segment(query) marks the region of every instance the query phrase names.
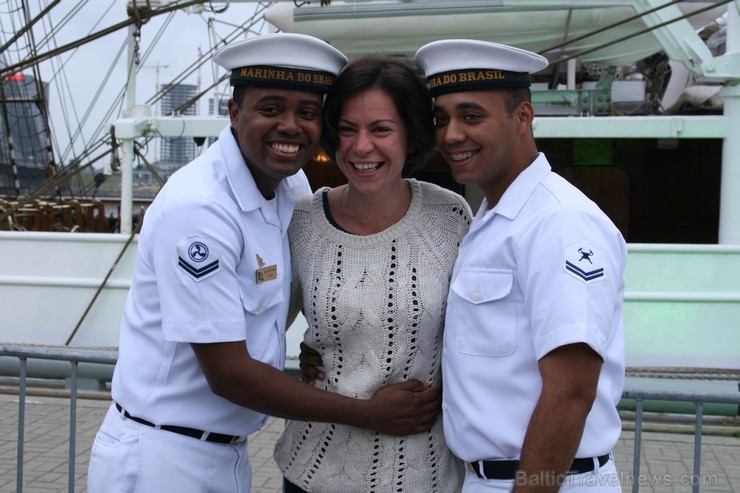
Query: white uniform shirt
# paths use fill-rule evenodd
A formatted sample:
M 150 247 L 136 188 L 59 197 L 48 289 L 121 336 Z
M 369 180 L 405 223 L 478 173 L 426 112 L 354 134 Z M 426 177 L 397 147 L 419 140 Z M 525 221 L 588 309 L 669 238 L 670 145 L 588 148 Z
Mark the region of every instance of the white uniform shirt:
M 594 404 L 588 416 L 576 457 L 594 457 L 610 452 L 622 430 L 616 407 L 622 392 L 624 376 L 624 352 L 622 310 L 626 245 L 620 233 L 603 212 L 577 189 L 552 171 L 544 155 L 540 156 L 517 177 L 496 206 L 489 211 L 484 201 L 461 245 L 453 274 L 446 315 L 443 357 L 443 415 L 446 440 L 455 455 L 467 461 L 506 459 L 519 459 L 525 434 L 541 390 L 538 360 L 557 347 L 573 343 L 586 343 L 604 359 Z
M 246 435 L 260 429 L 265 419 L 264 415 L 234 404 L 212 393 L 190 344 L 245 341 L 252 357 L 280 369 L 284 366 L 286 321 L 290 288 L 291 270 L 287 231 L 295 202 L 311 191 L 303 171 L 284 179 L 276 190 L 277 208 L 270 207 L 258 190 L 229 127 L 221 133 L 218 141 L 199 158 L 176 172 L 168 181 L 147 211 L 139 242 L 134 278 L 122 319 L 118 362 L 113 376 L 112 397 L 131 414 L 157 424 L 178 425 L 224 434 Z

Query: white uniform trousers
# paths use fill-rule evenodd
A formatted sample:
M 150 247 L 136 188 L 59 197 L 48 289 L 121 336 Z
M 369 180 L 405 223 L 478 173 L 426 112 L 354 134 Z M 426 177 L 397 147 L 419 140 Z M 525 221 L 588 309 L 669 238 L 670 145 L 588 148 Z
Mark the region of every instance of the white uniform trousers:
M 604 465 L 594 471 L 578 474 L 568 475 L 563 480 L 559 493 L 593 493 L 597 492 L 614 493 L 621 493 L 620 479 L 614 461 L 612 457 Z M 466 474 L 461 493 L 475 493 L 512 492 L 515 480 L 493 480 L 481 479 L 474 473 L 466 468 Z M 544 475 L 539 479 L 543 485 L 556 485 L 556 480 L 551 476 Z
M 112 404 L 93 443 L 88 471 L 88 493 L 126 493 L 130 492 L 183 493 L 248 493 L 251 486 L 251 470 L 246 441 L 232 446 L 212 443 L 143 425 L 125 417 Z

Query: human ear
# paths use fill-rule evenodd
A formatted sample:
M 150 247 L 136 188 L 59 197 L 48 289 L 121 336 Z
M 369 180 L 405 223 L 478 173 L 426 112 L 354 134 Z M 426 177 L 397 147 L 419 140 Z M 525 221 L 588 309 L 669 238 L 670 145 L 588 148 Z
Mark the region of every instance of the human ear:
M 231 126 L 236 129 L 237 125 L 239 112 L 239 106 L 233 98 L 228 100 L 228 110 Z
M 526 131 L 530 131 L 534 117 L 534 109 L 532 104 L 527 101 L 522 101 L 519 105 L 515 111 L 514 114 L 516 120 L 517 126 L 520 132 Z

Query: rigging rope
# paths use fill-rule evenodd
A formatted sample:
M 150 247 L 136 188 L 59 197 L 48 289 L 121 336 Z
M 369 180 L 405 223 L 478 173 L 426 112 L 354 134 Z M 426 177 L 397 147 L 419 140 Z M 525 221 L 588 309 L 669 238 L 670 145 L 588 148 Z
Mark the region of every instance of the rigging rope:
M 114 25 L 87 36 L 81 39 L 27 59 L 21 62 L 10 65 L 4 67 L 0 67 L 0 78 L 36 64 L 92 41 L 96 40 L 128 26 L 137 24 L 137 19 L 133 18 L 129 18 L 128 20 L 120 22 Z M 191 6 L 202 4 L 204 0 L 193 0 L 159 8 L 148 12 L 144 22 L 153 17 Z
M 619 21 L 600 28 L 577 37 L 565 40 L 560 43 L 538 52 L 538 54 L 543 55 L 549 52 L 595 35 L 600 34 L 608 30 L 641 18 L 641 17 L 645 16 L 672 5 L 683 2 L 685 0 L 673 0 L 667 3 L 666 3 L 642 13 L 639 13 Z
M 76 48 L 65 61 L 60 58 L 54 58 L 49 61 L 53 70 L 51 80 L 55 85 L 59 94 L 57 101 L 61 109 L 66 132 L 70 137 L 63 150 L 54 136 L 60 162 L 67 160 L 70 153 L 76 159 L 75 144 L 80 139 L 83 148 L 88 146 L 83 130 L 88 120 L 90 112 L 94 109 L 92 102 L 88 108 L 86 113 L 81 119 L 77 112 L 79 104 L 74 98 L 72 87 L 67 78 L 67 73 L 64 69 L 65 65 L 71 61 L 76 51 Z M 78 3 L 76 7 L 68 12 L 60 22 L 53 22 L 50 18 L 47 32 L 43 41 L 44 45 L 52 44 L 56 47 L 55 36 L 59 29 L 73 18 L 88 1 Z M 90 26 L 90 32 L 97 27 L 115 4 L 114 0 L 97 20 Z M 95 131 L 90 134 L 94 139 L 103 124 L 99 124 Z M 107 79 L 105 78 L 98 88 L 98 95 L 104 86 Z M 68 111 L 68 102 L 75 121 L 73 123 Z M 111 68 L 119 58 L 117 56 L 112 63 Z
M 38 48 L 44 47 L 50 44 L 55 44 L 56 36 L 75 16 L 90 0 L 85 0 L 79 2 L 63 16 L 61 20 L 56 20 L 52 21 L 50 17 L 45 19 L 47 27 L 49 30 L 37 45 Z
M 65 346 L 68 346 L 78 331 L 80 327 L 92 308 L 100 294 L 107 284 L 107 283 L 124 254 L 135 237 L 135 235 L 139 233 L 143 221 L 141 217 L 137 222 L 136 227 L 133 229 L 124 245 L 117 256 L 89 303 L 65 343 Z
M 43 10 L 35 17 L 26 23 L 26 25 L 15 33 L 7 42 L 0 47 L 0 53 L 4 52 L 21 37 L 27 32 L 31 31 L 32 27 L 40 20 L 44 18 L 61 0 L 53 0 L 52 4 L 49 5 Z
M 550 63 L 550 65 L 561 63 L 574 58 L 578 58 L 588 54 L 637 36 L 644 34 L 698 14 L 715 8 L 735 0 L 719 0 L 719 1 L 708 6 L 696 10 L 690 13 L 682 15 L 678 17 L 644 29 L 599 45 L 595 47 L 561 58 Z
M 160 100 L 167 94 L 174 89 L 175 85 L 183 81 L 194 73 L 206 63 L 211 61 L 213 54 L 224 45 L 229 43 L 249 30 L 257 24 L 261 18 L 261 13 L 269 7 L 264 2 L 260 2 L 251 18 L 255 20 L 247 25 L 243 24 L 238 26 L 231 32 L 224 36 L 221 43 L 211 47 L 189 66 L 184 69 L 178 76 L 176 76 L 168 86 L 160 88 L 147 102 L 147 104 L 152 104 Z
M 140 215 L 130 235 L 103 279 L 89 303 L 65 343 L 68 346 L 76 334 L 103 290 L 123 256 L 131 244 L 135 237 L 140 232 L 143 222 L 143 215 Z M 145 165 L 153 175 L 158 182 L 160 186 L 164 185 L 164 181 L 157 172 L 138 149 L 134 147 L 134 153 L 143 161 Z
M 45 142 L 46 154 L 46 167 L 47 173 L 56 171 L 56 165 L 52 149 L 51 134 L 51 130 L 49 126 L 49 121 L 48 106 L 45 100 L 45 91 L 38 65 L 34 65 L 33 70 L 35 87 L 36 88 L 34 102 L 41 117 L 41 122 L 44 128 L 43 137 Z M 36 45 L 33 30 L 28 32 L 28 37 L 31 42 L 31 53 L 35 55 Z M 27 23 L 35 22 L 30 19 L 28 9 L 24 7 L 24 13 Z M 60 194 L 62 190 L 58 189 L 56 193 Z

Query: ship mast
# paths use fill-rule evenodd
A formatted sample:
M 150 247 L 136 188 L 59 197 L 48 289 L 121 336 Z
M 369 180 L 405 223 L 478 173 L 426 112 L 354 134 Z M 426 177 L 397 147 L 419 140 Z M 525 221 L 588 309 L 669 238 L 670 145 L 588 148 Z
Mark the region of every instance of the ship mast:
M 120 214 L 120 232 L 127 235 L 133 231 L 133 178 L 134 138 L 121 139 L 122 162 L 121 167 L 121 191 Z M 136 99 L 136 67 L 139 63 L 138 54 L 138 43 L 140 36 L 140 23 L 128 26 L 128 35 L 127 48 L 128 56 L 127 60 L 128 78 L 126 89 L 126 108 L 124 114 L 125 119 L 135 117 Z

